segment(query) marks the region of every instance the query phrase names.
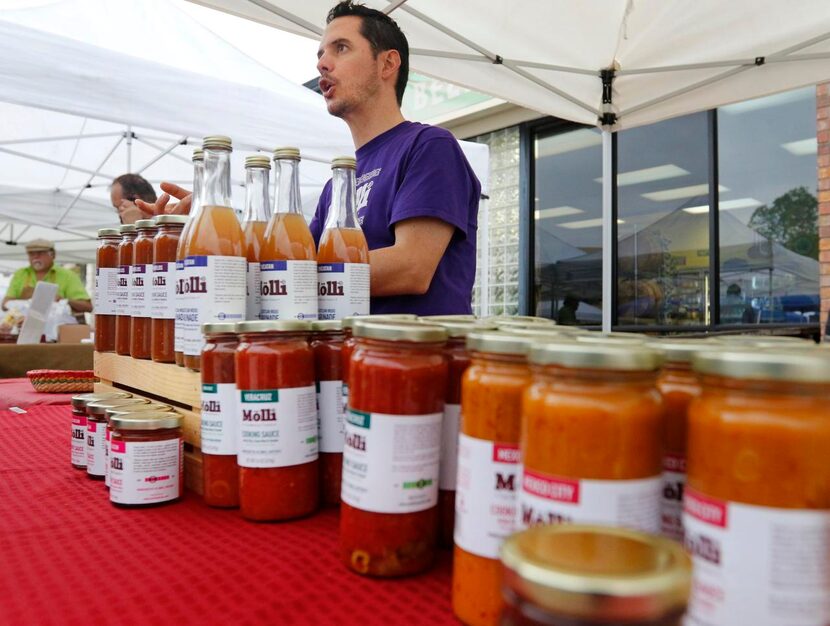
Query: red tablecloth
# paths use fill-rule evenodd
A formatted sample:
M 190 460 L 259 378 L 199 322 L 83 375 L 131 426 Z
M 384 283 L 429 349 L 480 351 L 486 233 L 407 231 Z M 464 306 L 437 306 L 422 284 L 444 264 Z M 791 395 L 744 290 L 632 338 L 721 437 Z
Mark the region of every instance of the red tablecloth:
M 46 405 L 68 405 L 74 393 L 42 393 L 35 391 L 27 376 L 22 378 L 0 379 L 0 410 L 6 410 L 12 407 L 26 408 L 31 406 Z
M 58 624 L 63 625 L 116 624 L 237 625 L 260 624 L 358 624 L 365 626 L 396 624 L 455 624 L 450 608 L 450 554 L 444 551 L 436 568 L 423 576 L 391 581 L 367 579 L 348 572 L 337 558 L 337 512 L 329 510 L 303 520 L 278 524 L 254 524 L 243 521 L 237 512 L 210 509 L 189 493 L 182 502 L 151 509 L 123 510 L 110 505 L 103 482 L 93 481 L 70 465 L 70 410 L 66 407 L 37 407 L 23 415 L 0 411 L 0 624 Z

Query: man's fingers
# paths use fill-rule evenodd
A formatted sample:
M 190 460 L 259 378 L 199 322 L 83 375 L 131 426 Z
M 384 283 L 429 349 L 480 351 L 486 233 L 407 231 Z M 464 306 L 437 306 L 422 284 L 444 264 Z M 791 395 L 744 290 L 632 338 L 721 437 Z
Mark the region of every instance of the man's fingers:
M 156 215 L 165 213 L 165 208 L 171 197 L 167 194 L 162 194 L 155 203 L 148 203 L 139 199 L 136 200 L 136 204 L 141 210 L 150 214 L 151 215 Z
M 161 182 L 161 189 L 165 192 L 169 194 L 177 199 L 182 200 L 192 192 L 183 188 L 175 184 L 167 182 Z

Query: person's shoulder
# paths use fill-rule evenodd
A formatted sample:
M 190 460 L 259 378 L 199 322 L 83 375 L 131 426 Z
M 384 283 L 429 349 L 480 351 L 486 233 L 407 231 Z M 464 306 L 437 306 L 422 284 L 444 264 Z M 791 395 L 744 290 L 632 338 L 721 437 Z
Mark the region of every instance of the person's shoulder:
M 51 268 L 54 272 L 56 277 L 65 280 L 71 280 L 76 279 L 80 280 L 78 273 L 71 269 L 65 267 L 61 265 L 56 264 Z
M 424 143 L 437 140 L 442 141 L 451 141 L 453 144 L 458 145 L 457 139 L 451 132 L 444 128 L 420 123 L 414 122 L 409 125 L 409 132 L 416 143 Z

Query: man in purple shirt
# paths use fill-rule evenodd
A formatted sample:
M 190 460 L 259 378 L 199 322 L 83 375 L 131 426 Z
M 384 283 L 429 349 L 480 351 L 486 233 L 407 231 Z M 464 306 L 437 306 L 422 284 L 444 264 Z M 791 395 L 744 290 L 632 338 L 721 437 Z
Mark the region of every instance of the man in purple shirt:
M 384 13 L 344 0 L 328 13 L 326 29 L 318 51 L 319 84 L 330 114 L 341 117 L 349 126 L 357 152 L 357 213 L 370 249 L 372 313 L 459 314 L 470 313 L 472 288 L 475 276 L 477 215 L 480 185 L 454 137 L 446 130 L 403 120 L 400 107 L 408 76 L 408 43 L 396 23 Z M 319 240 L 330 204 L 331 180 L 323 189 L 311 227 L 315 242 Z

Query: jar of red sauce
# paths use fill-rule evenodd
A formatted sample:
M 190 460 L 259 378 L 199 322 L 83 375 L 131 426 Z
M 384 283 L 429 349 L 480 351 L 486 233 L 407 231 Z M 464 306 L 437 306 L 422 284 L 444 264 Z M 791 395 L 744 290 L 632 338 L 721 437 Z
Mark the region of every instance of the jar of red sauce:
M 447 334 L 442 327 L 416 323 L 360 320 L 352 328 L 357 343 L 350 364 L 350 386 L 349 409 L 346 417 L 340 519 L 340 548 L 342 561 L 356 573 L 382 577 L 401 576 L 425 571 L 435 558 L 438 522 L 438 489 L 441 431 L 448 367 L 443 352 Z
M 702 392 L 689 406 L 688 443 L 688 480 L 684 498 L 685 544 L 695 563 L 688 624 L 717 626 L 798 624 L 821 625 L 830 623 L 830 572 L 827 565 L 830 546 L 830 355 L 819 349 L 747 349 L 723 347 L 718 350 L 698 352 L 692 358 L 693 370 L 701 376 Z
M 240 510 L 243 518 L 254 521 L 279 521 L 308 515 L 319 507 L 319 467 L 315 377 L 313 352 L 307 341 L 310 330 L 309 322 L 297 320 L 262 320 L 239 322 L 236 327 L 240 340 L 236 355 L 236 376 L 239 402 L 238 461 L 240 468 Z
M 87 473 L 89 478 L 106 481 L 109 462 L 109 452 L 110 442 L 108 438 L 106 410 L 113 407 L 149 403 L 146 399 L 129 396 L 125 398 L 116 398 L 96 401 L 88 403 L 86 407 L 87 415 L 87 440 L 86 444 L 87 460 Z
M 113 430 L 111 444 L 111 478 L 110 501 L 116 506 L 133 508 L 150 506 L 179 500 L 184 490 L 182 417 L 176 413 L 148 411 L 113 417 L 111 421 Z
M 691 579 L 691 561 L 680 544 L 671 540 L 625 529 L 583 525 L 542 525 L 515 534 L 504 543 L 501 556 L 504 572 L 503 594 L 506 604 L 499 623 L 503 626 L 681 626 L 688 598 Z
M 314 353 L 316 375 L 319 436 L 319 452 L 322 505 L 339 506 L 341 483 L 342 461 L 344 441 L 344 419 L 345 405 L 343 401 L 341 353 L 344 337 L 341 320 L 320 320 L 311 322 L 312 335 L 311 346 Z
M 208 506 L 234 508 L 239 506 L 239 467 L 237 463 L 237 415 L 238 407 L 235 368 L 235 355 L 239 342 L 236 332 L 236 323 L 226 322 L 202 324 L 202 331 L 205 341 L 201 356 L 201 438 L 203 489 L 203 500 Z
M 483 332 L 469 334 L 466 341 L 472 362 L 462 377 L 461 406 L 455 522 L 452 597 L 453 610 L 458 619 L 471 626 L 496 625 L 502 609 L 501 589 L 501 567 L 498 559 L 501 543 L 515 530 L 516 502 L 519 479 L 519 444 L 522 396 L 530 381 L 527 353 L 532 341 L 506 333 Z
M 150 359 L 151 353 L 151 327 L 150 294 L 152 279 L 153 257 L 153 240 L 157 231 L 156 221 L 152 219 L 136 220 L 137 236 L 133 245 L 133 262 L 130 272 L 130 309 L 131 313 L 130 346 L 130 354 L 133 358 L 142 359 Z
M 111 352 L 115 350 L 116 323 L 119 271 L 118 248 L 121 238 L 119 229 L 110 228 L 98 229 L 98 247 L 96 253 L 96 272 L 94 313 L 95 325 L 94 346 L 96 351 L 103 352 Z
M 121 240 L 118 246 L 118 286 L 116 310 L 115 343 L 116 354 L 130 356 L 131 334 L 131 319 L 130 282 L 130 272 L 133 261 L 134 247 L 134 242 L 137 237 L 137 230 L 134 224 L 124 224 L 119 229 Z
M 71 400 L 72 414 L 71 441 L 71 463 L 74 468 L 86 470 L 87 464 L 86 444 L 87 434 L 87 419 L 86 404 L 93 402 L 119 398 L 129 398 L 130 394 L 122 392 L 103 392 L 101 393 L 86 393 L 73 396 Z
M 153 239 L 152 287 L 150 293 L 151 331 L 151 357 L 153 361 L 161 363 L 171 363 L 175 361 L 174 353 L 176 278 L 176 255 L 179 241 L 188 216 L 168 214 L 157 216 L 155 220 L 158 230 Z

